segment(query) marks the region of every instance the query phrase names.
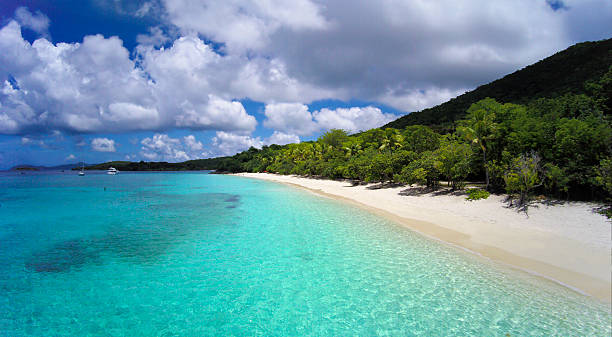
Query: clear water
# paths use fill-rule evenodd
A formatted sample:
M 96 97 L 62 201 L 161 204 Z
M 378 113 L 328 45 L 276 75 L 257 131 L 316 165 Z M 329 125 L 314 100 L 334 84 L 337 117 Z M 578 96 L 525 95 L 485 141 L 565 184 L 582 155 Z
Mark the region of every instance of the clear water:
M 256 335 L 299 336 L 418 336 L 611 336 L 611 307 L 547 281 L 496 264 L 426 238 L 355 207 L 278 184 L 237 177 L 190 173 L 121 173 L 116 176 L 88 174 L 82 178 L 72 174 L 3 174 L 0 178 L 0 336 L 252 336 Z

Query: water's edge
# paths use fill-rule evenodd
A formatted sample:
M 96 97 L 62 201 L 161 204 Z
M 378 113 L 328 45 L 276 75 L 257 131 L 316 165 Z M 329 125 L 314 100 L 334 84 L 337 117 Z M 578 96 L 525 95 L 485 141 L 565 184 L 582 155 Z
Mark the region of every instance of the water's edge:
M 295 183 L 258 178 L 253 176 L 230 175 L 236 177 L 255 179 L 283 185 L 308 191 L 315 195 L 341 201 L 382 217 L 427 238 L 443 244 L 495 262 L 511 268 L 519 272 L 526 273 L 571 290 L 576 293 L 593 299 L 608 305 L 612 304 L 612 298 L 611 294 L 612 284 L 593 278 L 587 275 L 548 264 L 544 262 L 514 254 L 500 248 L 473 242 L 468 235 L 425 221 L 403 217 L 388 211 L 361 202 L 346 196 L 324 192 L 319 189 L 311 188 Z

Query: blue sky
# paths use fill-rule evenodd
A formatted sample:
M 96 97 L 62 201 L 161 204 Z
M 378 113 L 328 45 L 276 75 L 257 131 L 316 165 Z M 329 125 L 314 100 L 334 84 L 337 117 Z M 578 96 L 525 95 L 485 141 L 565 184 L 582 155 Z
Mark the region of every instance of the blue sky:
M 431 3 L 412 1 L 362 1 L 274 0 L 258 1 L 158 0 L 4 1 L 0 11 L 0 69 L 0 170 L 19 164 L 54 165 L 83 161 L 91 163 L 113 160 L 154 160 L 175 161 L 232 154 L 252 146 L 309 140 L 334 127 L 354 132 L 380 126 L 405 113 L 433 106 L 581 41 L 608 38 L 612 35 L 612 3 L 593 0 L 575 1 L 498 1 L 484 4 L 480 1 L 442 1 Z

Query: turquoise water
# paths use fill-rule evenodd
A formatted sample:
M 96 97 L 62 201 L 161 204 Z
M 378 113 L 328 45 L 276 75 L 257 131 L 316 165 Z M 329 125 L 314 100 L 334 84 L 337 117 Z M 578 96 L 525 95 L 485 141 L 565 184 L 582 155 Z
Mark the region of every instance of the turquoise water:
M 190 173 L 121 173 L 116 176 L 89 173 L 82 178 L 74 174 L 0 174 L 0 336 L 9 336 L 349 336 L 611 336 L 609 306 L 542 279 L 500 266 L 487 260 L 434 241 L 357 208 L 279 184 L 238 177 Z

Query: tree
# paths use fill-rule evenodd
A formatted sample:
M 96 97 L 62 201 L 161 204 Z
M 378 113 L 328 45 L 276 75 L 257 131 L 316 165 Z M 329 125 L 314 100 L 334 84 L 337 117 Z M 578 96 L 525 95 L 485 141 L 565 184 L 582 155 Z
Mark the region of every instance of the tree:
M 601 208 L 600 213 L 605 214 L 608 218 L 612 218 L 612 158 L 609 157 L 601 160 L 600 164 L 596 171 L 597 171 L 597 175 L 595 179 L 595 184 L 600 187 L 604 189 L 605 201 L 607 202 L 607 206 Z
M 610 66 L 608 70 L 597 82 L 593 81 L 588 81 L 585 85 L 586 88 L 597 101 L 597 102 L 605 114 L 610 114 L 612 111 L 612 66 Z
M 404 138 L 398 130 L 390 128 L 386 128 L 381 141 L 381 144 L 377 150 L 382 151 L 388 150 L 386 151 L 392 152 L 397 149 L 401 148 L 403 146 L 402 141 L 403 143 Z
M 393 176 L 393 168 L 391 160 L 391 155 L 387 153 L 378 153 L 372 157 L 368 166 L 366 180 L 368 182 L 372 182 L 377 181 L 384 182 L 390 180 Z
M 544 185 L 547 190 L 562 198 L 564 193 L 566 197 L 570 197 L 568 192 L 570 179 L 565 171 L 561 168 L 551 163 L 544 164 Z
M 466 120 L 461 121 L 461 125 L 457 128 L 458 132 L 464 136 L 469 141 L 477 145 L 482 152 L 485 172 L 486 189 L 489 190 L 489 172 L 487 162 L 488 141 L 494 138 L 497 125 L 495 121 L 496 111 L 502 108 L 501 104 L 490 98 L 486 98 L 471 105 L 467 112 Z
M 541 160 L 539 156 L 535 151 L 528 154 L 523 154 L 514 159 L 510 168 L 504 177 L 506 184 L 506 189 L 508 193 L 513 193 L 518 192 L 519 196 L 518 207 L 523 206 L 528 200 L 530 191 L 542 184 L 542 175 Z
M 584 119 L 564 118 L 560 120 L 555 135 L 555 140 L 553 148 L 554 158 L 554 163 L 563 169 L 569 180 L 570 192 L 574 197 L 583 198 L 593 198 L 594 189 L 590 188 L 595 177 L 595 172 L 593 168 L 599 165 L 601 160 L 610 155 L 610 150 L 612 147 L 612 129 L 607 121 L 603 118 L 589 117 Z
M 605 190 L 608 199 L 612 198 L 612 158 L 606 158 L 601 160 L 598 169 L 597 167 L 596 185 L 601 186 Z
M 408 126 L 402 133 L 403 139 L 403 149 L 420 153 L 427 151 L 432 151 L 438 148 L 440 141 L 441 136 L 429 128 L 430 127 L 419 125 Z
M 319 137 L 318 142 L 333 148 L 341 148 L 341 146 L 348 138 L 347 132 L 343 130 L 337 129 L 333 129 L 324 133 L 323 135 Z
M 473 154 L 471 147 L 467 144 L 454 140 L 445 141 L 439 149 L 435 151 L 436 157 L 436 165 L 441 175 L 445 177 L 454 190 L 463 188 L 465 179 L 469 174 L 471 170 L 470 166 L 472 154 Z
M 420 158 L 410 162 L 407 166 L 402 169 L 401 174 L 396 177 L 397 180 L 410 184 L 423 184 L 430 188 L 435 189 L 439 186 L 440 175 L 439 166 L 437 163 L 437 157 L 435 153 L 431 151 L 426 151 L 421 154 Z

